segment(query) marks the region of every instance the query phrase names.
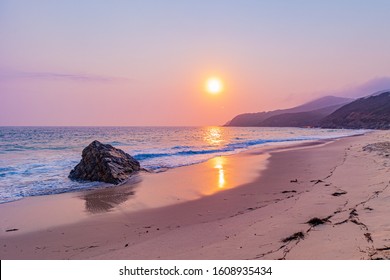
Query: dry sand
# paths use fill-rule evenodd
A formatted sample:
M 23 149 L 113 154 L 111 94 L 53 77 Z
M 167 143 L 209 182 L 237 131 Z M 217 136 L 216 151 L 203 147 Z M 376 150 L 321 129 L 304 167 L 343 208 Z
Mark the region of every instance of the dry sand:
M 390 132 L 378 131 L 361 136 L 351 137 L 329 142 L 320 142 L 286 148 L 270 149 L 266 148 L 237 155 L 217 158 L 202 164 L 174 169 L 160 174 L 139 174 L 133 183 L 109 189 L 78 193 L 31 198 L 0 205 L 0 259 L 371 259 L 390 258 L 390 177 L 390 148 L 386 145 L 372 145 L 363 149 L 366 145 L 390 141 Z M 313 218 L 313 225 L 306 223 Z

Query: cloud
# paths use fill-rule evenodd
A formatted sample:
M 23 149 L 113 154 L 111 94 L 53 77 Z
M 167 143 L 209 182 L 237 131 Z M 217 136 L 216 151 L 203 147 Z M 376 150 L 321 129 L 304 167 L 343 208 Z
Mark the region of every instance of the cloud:
M 8 70 L 0 69 L 0 80 L 24 79 L 41 80 L 63 81 L 86 82 L 96 82 L 107 83 L 124 81 L 128 81 L 128 78 L 119 77 L 103 76 L 90 74 L 72 73 L 48 72 L 39 72 L 17 71 L 12 71 Z

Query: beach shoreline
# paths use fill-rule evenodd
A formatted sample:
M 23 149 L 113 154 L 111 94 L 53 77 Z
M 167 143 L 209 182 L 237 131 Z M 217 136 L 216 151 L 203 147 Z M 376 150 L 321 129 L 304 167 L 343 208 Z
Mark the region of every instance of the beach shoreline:
M 312 145 L 301 145 L 270 150 L 264 148 L 230 156 L 224 156 L 225 162 L 214 161 L 174 169 L 167 172 L 144 175 L 140 183 L 118 187 L 120 191 L 112 194 L 94 191 L 30 198 L 0 205 L 0 211 L 4 212 L 0 236 L 0 259 L 356 259 L 389 258 L 389 251 L 380 249 L 390 247 L 390 227 L 385 214 L 390 207 L 388 181 L 385 173 L 389 171 L 388 158 L 361 149 L 364 145 L 387 140 L 386 132 L 378 131 L 362 135 L 327 141 L 318 141 Z M 144 197 L 151 197 L 154 201 L 140 203 L 131 198 L 134 193 L 144 192 Z M 23 228 L 23 223 L 28 224 L 23 214 L 29 211 L 44 222 L 29 220 L 30 225 Z M 182 193 L 183 201 L 171 201 L 177 199 L 173 194 L 183 185 L 191 185 Z M 311 218 L 319 218 L 324 223 L 316 226 L 306 224 Z M 191 183 L 205 185 L 196 194 Z M 95 209 L 96 213 L 88 212 L 88 196 L 90 209 Z M 100 201 L 100 206 L 96 206 L 94 199 Z M 156 189 L 152 186 L 163 186 Z M 169 198 L 161 199 L 165 195 Z

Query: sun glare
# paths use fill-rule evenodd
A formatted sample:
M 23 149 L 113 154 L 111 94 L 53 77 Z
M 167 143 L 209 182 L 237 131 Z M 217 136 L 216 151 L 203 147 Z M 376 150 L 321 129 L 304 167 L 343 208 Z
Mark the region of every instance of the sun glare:
M 221 80 L 217 78 L 209 78 L 206 83 L 206 89 L 208 93 L 213 94 L 217 94 L 223 91 L 223 85 Z

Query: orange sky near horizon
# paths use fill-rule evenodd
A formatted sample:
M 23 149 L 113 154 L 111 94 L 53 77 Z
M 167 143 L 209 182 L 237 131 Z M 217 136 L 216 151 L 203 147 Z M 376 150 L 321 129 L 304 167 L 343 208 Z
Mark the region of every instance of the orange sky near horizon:
M 346 0 L 334 2 L 326 1 L 322 3 L 302 0 L 299 4 L 292 1 L 241 1 L 223 0 L 207 1 L 151 0 L 114 3 L 103 1 L 47 1 L 38 2 L 5 0 L 0 3 L 0 35 L 2 39 L 0 46 L 0 125 L 101 126 L 185 126 L 222 125 L 239 113 L 266 111 L 296 106 L 324 95 L 362 96 L 390 86 L 390 38 L 388 34 L 390 2 L 376 1 L 361 3 Z M 205 81 L 212 77 L 219 77 L 223 83 L 223 92 L 212 95 L 205 90 Z

